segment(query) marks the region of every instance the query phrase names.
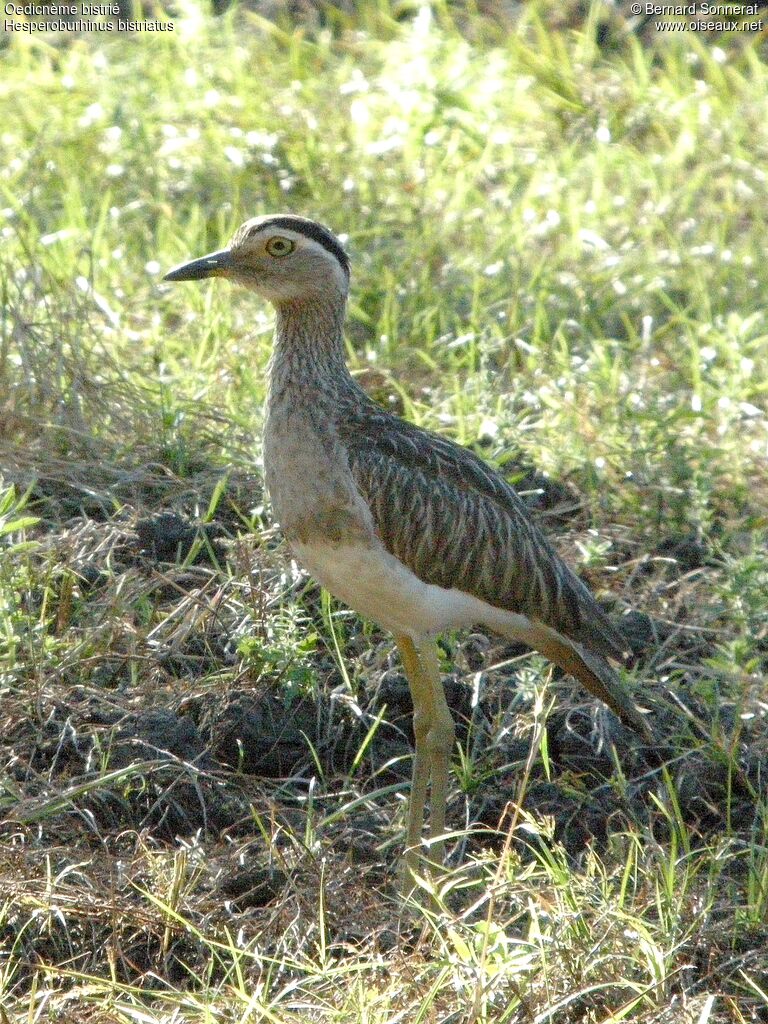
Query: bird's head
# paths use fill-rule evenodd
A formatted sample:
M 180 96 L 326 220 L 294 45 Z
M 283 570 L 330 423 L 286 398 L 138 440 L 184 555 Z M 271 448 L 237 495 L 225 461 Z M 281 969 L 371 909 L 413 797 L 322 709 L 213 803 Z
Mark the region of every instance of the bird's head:
M 245 223 L 236 231 L 227 248 L 180 265 L 165 275 L 164 281 L 181 281 L 220 276 L 228 278 L 254 290 L 275 305 L 333 295 L 347 296 L 349 281 L 349 260 L 339 240 L 324 226 L 303 217 L 285 214 L 253 218 Z

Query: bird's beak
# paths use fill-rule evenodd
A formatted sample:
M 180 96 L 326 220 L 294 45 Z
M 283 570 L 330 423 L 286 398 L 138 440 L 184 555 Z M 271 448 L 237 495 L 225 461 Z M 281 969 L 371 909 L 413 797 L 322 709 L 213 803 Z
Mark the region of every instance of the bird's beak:
M 207 255 L 175 267 L 164 276 L 163 281 L 180 281 L 195 280 L 218 276 L 225 276 L 233 267 L 233 258 L 230 249 L 225 249 Z

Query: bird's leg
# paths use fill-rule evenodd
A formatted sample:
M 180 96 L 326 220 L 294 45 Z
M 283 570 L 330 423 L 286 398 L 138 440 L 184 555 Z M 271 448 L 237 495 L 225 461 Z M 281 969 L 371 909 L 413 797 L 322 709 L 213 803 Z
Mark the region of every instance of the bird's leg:
M 449 784 L 449 768 L 455 742 L 455 726 L 446 699 L 440 673 L 438 648 L 434 641 L 428 641 L 419 651 L 422 668 L 430 687 L 431 697 L 430 724 L 427 736 L 427 744 L 430 756 L 431 777 L 429 838 L 431 842 L 432 862 L 441 866 L 444 861 L 444 840 L 446 817 L 446 808 Z
M 431 640 L 423 642 L 417 647 L 409 637 L 397 636 L 396 640 L 410 688 L 414 707 L 414 731 L 416 748 L 409 809 L 404 883 L 407 887 L 417 866 L 424 816 L 427 788 L 431 782 L 431 810 L 429 836 L 432 841 L 430 862 L 434 866 L 443 862 L 444 844 L 440 837 L 444 834 L 445 826 L 449 764 L 455 737 L 453 720 L 446 702 L 439 671 L 439 660 L 436 644 Z
M 431 773 L 431 764 L 426 742 L 426 734 L 429 726 L 430 688 L 422 670 L 419 654 L 412 640 L 408 637 L 395 637 L 409 685 L 413 706 L 413 720 L 415 740 L 415 752 L 408 809 L 408 822 L 402 885 L 407 889 L 418 866 L 427 792 Z

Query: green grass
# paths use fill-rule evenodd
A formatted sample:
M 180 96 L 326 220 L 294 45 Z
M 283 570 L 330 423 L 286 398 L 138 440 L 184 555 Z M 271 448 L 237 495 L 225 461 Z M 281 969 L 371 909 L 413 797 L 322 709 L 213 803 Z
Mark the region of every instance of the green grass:
M 4 39 L 1 105 L 0 389 L 0 749 L 0 1021 L 384 1022 L 738 1022 L 763 1019 L 768 1005 L 768 811 L 763 795 L 766 751 L 768 273 L 768 67 L 760 40 L 741 34 L 713 41 L 685 33 L 654 40 L 616 30 L 603 48 L 595 39 L 602 6 L 567 28 L 558 4 L 528 3 L 514 25 L 442 3 L 414 14 L 383 1 L 303 24 L 237 10 L 215 20 L 186 3 L 172 34 Z M 653 772 L 632 752 L 567 684 L 549 684 L 544 662 L 477 638 L 447 637 L 445 655 L 482 699 L 467 707 L 451 815 L 458 850 L 441 889 L 404 914 L 389 890 L 399 843 L 407 756 L 392 640 L 329 601 L 300 575 L 269 525 L 258 458 L 272 315 L 252 296 L 223 284 L 164 286 L 164 269 L 220 246 L 245 217 L 281 209 L 315 217 L 345 236 L 353 261 L 348 361 L 379 400 L 479 451 L 515 479 L 534 467 L 560 486 L 558 514 L 541 516 L 553 540 L 615 612 L 644 611 L 662 632 L 631 670 L 667 744 L 668 770 Z M 248 697 L 297 754 L 267 774 L 236 736 L 225 758 L 221 705 Z M 162 509 L 197 525 L 197 536 L 160 559 L 141 549 L 136 526 Z M 181 732 L 168 753 L 145 740 L 149 712 L 171 712 Z M 212 740 L 217 765 L 183 744 L 184 721 Z M 256 898 L 236 889 L 252 875 Z

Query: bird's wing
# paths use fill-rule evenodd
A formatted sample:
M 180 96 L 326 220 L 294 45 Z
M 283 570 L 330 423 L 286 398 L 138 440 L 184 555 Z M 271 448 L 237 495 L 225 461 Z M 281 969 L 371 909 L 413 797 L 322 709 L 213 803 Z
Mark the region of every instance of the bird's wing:
M 563 562 L 533 522 L 513 487 L 469 450 L 393 416 L 368 401 L 345 414 L 338 425 L 340 437 L 347 450 L 351 472 L 372 513 L 375 526 L 384 546 L 425 582 L 448 588 L 456 587 L 495 606 L 520 613 L 599 654 L 619 658 L 627 645 L 585 586 Z

